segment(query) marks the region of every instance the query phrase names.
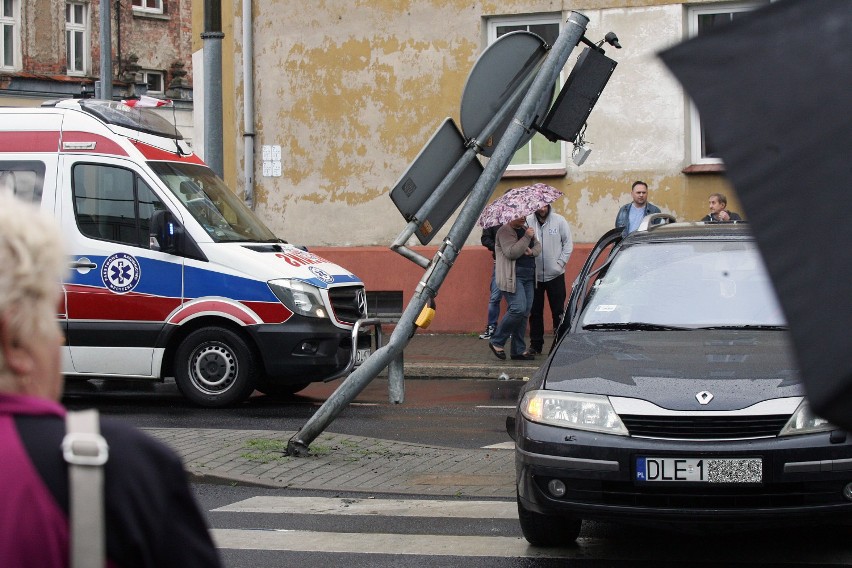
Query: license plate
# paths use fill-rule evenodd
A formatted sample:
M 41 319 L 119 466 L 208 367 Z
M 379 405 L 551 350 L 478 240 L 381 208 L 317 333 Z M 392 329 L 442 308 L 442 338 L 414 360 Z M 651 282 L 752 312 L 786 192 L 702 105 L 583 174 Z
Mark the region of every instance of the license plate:
M 762 458 L 727 459 L 707 458 L 678 458 L 638 457 L 636 463 L 636 480 L 642 482 L 694 482 L 717 483 L 760 483 L 762 479 Z
M 363 349 L 357 349 L 355 362 L 355 366 L 359 366 L 370 356 L 371 352 L 371 348 L 367 348 Z

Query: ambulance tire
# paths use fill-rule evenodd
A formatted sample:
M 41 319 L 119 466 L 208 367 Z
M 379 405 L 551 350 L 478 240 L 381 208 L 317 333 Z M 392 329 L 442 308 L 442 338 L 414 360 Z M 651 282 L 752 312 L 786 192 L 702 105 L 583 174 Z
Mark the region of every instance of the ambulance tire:
M 247 399 L 254 389 L 254 377 L 258 375 L 257 360 L 255 354 L 244 339 L 236 333 L 228 329 L 220 327 L 206 327 L 192 332 L 185 338 L 177 349 L 175 363 L 175 378 L 178 388 L 185 397 L 196 404 L 207 407 L 223 407 L 235 404 Z

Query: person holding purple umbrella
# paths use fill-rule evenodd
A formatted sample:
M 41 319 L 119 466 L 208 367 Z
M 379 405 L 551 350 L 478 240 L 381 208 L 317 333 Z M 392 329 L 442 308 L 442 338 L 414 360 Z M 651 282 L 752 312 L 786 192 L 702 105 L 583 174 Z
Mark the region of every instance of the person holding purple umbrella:
M 508 222 L 499 229 L 496 236 L 495 253 L 496 258 L 495 273 L 497 285 L 506 301 L 508 309 L 489 342 L 489 348 L 499 360 L 506 360 L 505 344 L 511 335 L 511 360 L 530 360 L 535 358 L 527 349 L 524 338 L 534 296 L 535 274 L 535 257 L 541 254 L 541 243 L 535 239 L 535 229 L 526 225 L 525 215 Z

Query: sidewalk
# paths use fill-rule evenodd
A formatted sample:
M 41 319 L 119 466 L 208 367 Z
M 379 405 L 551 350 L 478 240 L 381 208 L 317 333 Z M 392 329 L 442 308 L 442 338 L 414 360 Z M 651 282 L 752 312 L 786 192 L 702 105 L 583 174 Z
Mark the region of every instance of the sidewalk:
M 212 429 L 146 428 L 147 432 L 176 450 L 183 459 L 188 473 L 197 481 L 301 489 L 441 496 L 468 496 L 510 499 L 514 497 L 514 454 L 510 449 L 462 449 L 415 444 L 325 432 L 310 445 L 312 456 L 304 458 L 284 456 L 288 440 L 295 432 Z M 417 334 L 409 342 L 403 354 L 406 379 L 456 378 L 494 380 L 522 379 L 531 377 L 545 357 L 539 355 L 535 361 L 498 360 L 489 350 L 486 340 L 480 340 L 477 335 Z M 552 340 L 549 336 L 545 341 L 546 350 Z M 333 421 L 328 430 L 334 431 Z

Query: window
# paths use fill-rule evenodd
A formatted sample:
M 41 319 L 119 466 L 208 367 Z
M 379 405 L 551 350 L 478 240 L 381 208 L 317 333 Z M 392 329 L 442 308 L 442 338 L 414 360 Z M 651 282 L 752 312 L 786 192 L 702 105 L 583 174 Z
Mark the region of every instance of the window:
M 66 2 L 66 58 L 67 74 L 72 75 L 84 75 L 88 72 L 89 44 L 88 5 L 81 2 Z
M 706 33 L 719 26 L 726 24 L 763 5 L 768 4 L 769 0 L 721 4 L 690 8 L 688 12 L 688 32 L 690 37 Z M 705 125 L 699 116 L 696 108 L 691 104 L 690 114 L 691 132 L 690 146 L 691 150 L 691 160 L 693 164 L 721 163 L 721 160 L 717 157 L 715 148 L 706 140 L 705 131 Z
M 509 169 L 521 169 L 525 170 L 534 169 L 561 169 L 565 167 L 564 146 L 563 142 L 553 143 L 547 140 L 543 135 L 536 133 L 531 140 L 517 151 L 510 163 Z M 550 45 L 554 44 L 560 32 L 560 20 L 559 16 L 545 17 L 531 17 L 501 18 L 489 21 L 488 28 L 488 43 L 491 44 L 504 35 L 516 31 L 527 31 L 537 34 Z M 559 93 L 557 88 L 554 94 Z
M 0 161 L 0 194 L 10 193 L 18 198 L 31 203 L 41 203 L 45 172 L 45 163 L 38 161 Z
M 147 85 L 147 94 L 162 94 L 164 91 L 164 75 L 162 72 L 152 71 L 142 71 L 144 81 Z
M 134 11 L 138 11 L 161 14 L 164 12 L 163 7 L 163 0 L 132 0 L 132 6 Z
M 166 208 L 150 187 L 140 177 L 130 170 L 118 167 L 94 164 L 78 164 L 73 169 L 72 186 L 77 224 L 83 234 L 95 239 L 112 241 L 145 248 L 149 248 L 149 234 L 150 220 L 154 211 Z
M 20 64 L 18 55 L 20 50 L 20 0 L 0 0 L 0 69 L 16 69 Z

